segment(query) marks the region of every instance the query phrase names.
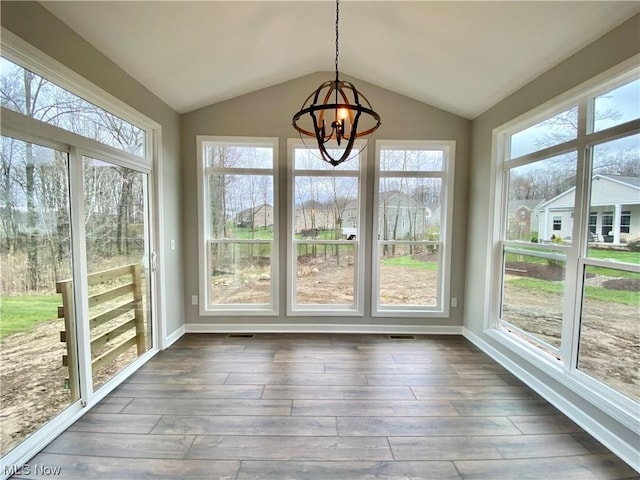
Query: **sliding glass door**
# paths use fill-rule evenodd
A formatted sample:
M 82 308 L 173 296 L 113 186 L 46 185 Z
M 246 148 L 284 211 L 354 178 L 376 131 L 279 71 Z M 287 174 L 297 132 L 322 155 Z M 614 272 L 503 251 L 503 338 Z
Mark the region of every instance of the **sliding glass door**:
M 80 399 L 85 406 L 97 391 L 135 360 L 152 348 L 152 276 L 154 267 L 151 240 L 149 172 L 113 160 L 99 159 L 100 154 L 82 155 L 70 147 L 53 148 L 2 135 L 0 173 L 0 263 L 2 270 L 0 285 L 0 443 L 2 457 Z
M 72 251 L 68 153 L 8 137 L 1 136 L 0 205 L 0 347 L 0 424 L 2 456 L 78 399 L 79 391 L 76 334 L 69 321 L 74 315 L 74 290 L 60 288 L 72 278 Z
M 3 35 L 0 62 L 1 157 L 0 173 L 0 470 L 6 475 L 65 428 L 75 416 L 101 399 L 154 348 L 152 325 L 152 291 L 154 284 L 152 189 L 156 156 L 153 144 L 160 125 L 103 92 L 33 48 Z
M 148 174 L 101 160 L 85 156 L 83 160 L 85 236 L 87 265 L 88 309 L 89 314 L 88 323 L 90 341 L 92 381 L 94 390 L 102 386 L 116 374 L 151 347 L 151 310 L 150 277 L 152 258 L 149 241 Z

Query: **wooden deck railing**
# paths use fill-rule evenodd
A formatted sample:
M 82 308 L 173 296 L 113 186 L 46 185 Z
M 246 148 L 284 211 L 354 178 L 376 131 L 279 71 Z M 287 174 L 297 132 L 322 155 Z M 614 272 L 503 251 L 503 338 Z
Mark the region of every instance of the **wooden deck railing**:
M 115 322 L 97 336 L 91 335 L 92 370 L 94 375 L 97 370 L 115 359 L 121 354 L 133 346 L 137 346 L 137 354 L 141 355 L 146 349 L 146 337 L 143 306 L 141 266 L 136 263 L 87 275 L 88 286 L 91 287 L 109 282 L 122 281 L 126 276 L 125 283 L 102 292 L 90 295 L 88 300 L 90 315 L 88 322 L 90 331 L 122 316 L 121 322 Z M 78 384 L 76 330 L 76 319 L 73 303 L 73 284 L 71 280 L 57 282 L 56 289 L 62 296 L 62 306 L 58 308 L 58 318 L 64 318 L 65 330 L 61 331 L 60 340 L 66 343 L 67 351 L 62 360 L 63 365 L 69 367 L 69 387 L 73 398 L 78 398 Z M 117 339 L 134 328 L 135 336 L 120 341 L 108 350 L 96 356 L 97 352 L 108 343 Z M 105 307 L 97 315 L 92 315 L 91 311 L 101 305 Z M 120 299 L 126 295 L 128 299 Z M 124 315 L 132 312 L 134 315 Z

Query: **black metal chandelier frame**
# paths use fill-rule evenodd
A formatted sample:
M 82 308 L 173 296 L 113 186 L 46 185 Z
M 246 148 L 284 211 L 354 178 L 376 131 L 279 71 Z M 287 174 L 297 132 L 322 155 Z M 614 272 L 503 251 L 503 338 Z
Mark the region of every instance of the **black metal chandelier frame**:
M 315 138 L 322 159 L 334 167 L 351 158 L 351 153 L 356 139 L 368 136 L 374 132 L 381 124 L 380 115 L 374 111 L 366 97 L 350 82 L 340 80 L 338 67 L 339 51 L 339 0 L 336 0 L 336 22 L 335 26 L 336 36 L 335 79 L 322 83 L 305 101 L 301 109 L 293 117 L 293 126 L 299 133 L 304 143 L 304 136 Z M 344 150 L 338 149 L 340 156 L 335 159 L 327 149 L 327 144 L 334 139 L 338 146 L 342 145 L 343 139 L 347 142 Z M 358 126 L 362 114 L 372 117 L 374 125 L 359 133 Z M 306 115 L 310 115 L 313 126 L 313 131 L 304 128 L 297 122 Z M 334 118 L 330 125 L 330 129 L 326 128 L 325 116 L 333 112 Z M 348 119 L 350 128 L 345 125 Z M 333 96 L 334 102 L 328 104 Z

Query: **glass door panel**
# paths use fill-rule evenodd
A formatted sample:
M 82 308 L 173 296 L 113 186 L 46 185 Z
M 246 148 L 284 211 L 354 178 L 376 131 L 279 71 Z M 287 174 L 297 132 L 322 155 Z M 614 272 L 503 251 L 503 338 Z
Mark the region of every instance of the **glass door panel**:
M 69 158 L 67 153 L 3 136 L 1 140 L 0 179 L 0 338 L 0 457 L 4 455 L 43 425 L 59 414 L 79 398 L 74 301 L 71 279 L 72 272 L 69 177 Z
M 84 185 L 84 211 L 85 215 L 88 295 L 92 371 L 94 391 L 98 389 L 139 356 L 151 348 L 151 316 L 150 275 L 151 261 L 149 241 L 148 174 L 93 158 L 83 157 Z

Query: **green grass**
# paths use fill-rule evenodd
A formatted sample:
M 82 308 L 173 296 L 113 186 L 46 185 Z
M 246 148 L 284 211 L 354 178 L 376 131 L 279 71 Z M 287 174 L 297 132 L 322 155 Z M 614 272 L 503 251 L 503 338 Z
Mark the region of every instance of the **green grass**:
M 299 233 L 294 234 L 297 240 L 344 240 L 345 238 L 339 234 L 337 239 L 335 230 L 319 230 L 316 237 L 304 237 Z
M 511 253 L 506 253 L 506 262 L 510 263 L 511 262 L 523 262 L 539 264 L 548 264 L 548 260 L 545 258 L 538 257 L 527 255 Z M 530 249 L 528 250 L 539 251 L 534 249 Z M 549 253 L 547 250 L 543 253 Z
M 597 287 L 585 286 L 585 296 L 586 300 L 594 300 L 603 302 L 620 304 L 632 306 L 638 306 L 640 303 L 640 292 L 636 291 L 625 291 L 613 290 Z
M 621 250 L 593 249 L 588 250 L 588 259 L 610 260 L 632 264 L 640 264 L 640 253 Z M 542 258 L 533 256 L 510 253 L 506 253 L 506 262 L 524 262 L 536 264 L 549 264 L 549 260 Z M 588 266 L 588 272 L 597 275 L 611 276 L 611 270 L 601 267 L 596 267 Z M 615 276 L 621 278 L 638 278 L 638 274 L 621 270 L 616 270 Z M 530 250 L 536 251 L 536 248 L 530 248 Z M 614 263 L 611 267 L 615 267 Z
M 231 227 L 228 232 L 230 234 L 230 238 L 243 240 L 250 239 L 264 239 L 268 240 L 273 239 L 274 235 L 272 228 L 257 227 L 253 232 L 250 228 Z
M 640 264 L 640 252 L 635 252 L 620 250 L 616 250 L 594 249 L 593 248 L 588 250 L 588 257 L 594 259 L 603 259 L 612 260 L 620 262 L 624 262 L 632 264 Z
M 594 300 L 603 302 L 637 306 L 640 302 L 640 292 L 632 291 L 634 292 L 614 290 L 599 287 L 585 286 L 585 295 L 588 300 Z M 564 291 L 564 283 L 548 281 L 530 278 L 514 278 L 506 281 L 506 285 L 529 290 L 535 290 L 542 293 L 554 295 L 562 295 Z
M 382 262 L 383 265 L 392 266 L 397 266 L 422 269 L 432 271 L 436 271 L 438 266 L 437 262 L 425 262 L 414 259 L 411 255 L 406 255 L 384 259 Z
M 587 273 L 590 274 L 606 276 L 614 278 L 622 278 L 637 279 L 639 274 L 622 270 L 617 270 L 601 267 L 587 266 Z
M 590 248 L 588 251 L 588 258 L 595 259 L 604 259 L 633 264 L 640 264 L 640 253 L 623 250 L 618 250 L 598 249 Z M 522 261 L 526 261 L 530 263 L 547 263 L 547 259 L 524 254 L 506 253 L 506 262 Z M 535 252 L 549 253 L 549 251 L 533 247 L 534 246 L 527 246 L 527 250 Z
M 57 309 L 61 302 L 61 295 L 22 295 L 20 296 L 4 296 L 0 297 L 0 340 L 4 340 L 8 336 L 13 334 L 30 330 L 39 324 L 47 322 L 57 318 Z
M 529 290 L 535 290 L 549 294 L 563 295 L 564 289 L 564 282 L 554 282 L 531 278 L 520 277 L 507 280 L 506 283 L 507 285 Z

